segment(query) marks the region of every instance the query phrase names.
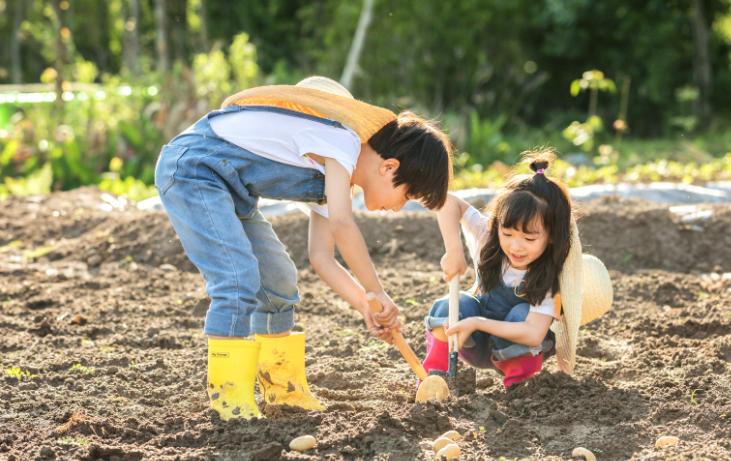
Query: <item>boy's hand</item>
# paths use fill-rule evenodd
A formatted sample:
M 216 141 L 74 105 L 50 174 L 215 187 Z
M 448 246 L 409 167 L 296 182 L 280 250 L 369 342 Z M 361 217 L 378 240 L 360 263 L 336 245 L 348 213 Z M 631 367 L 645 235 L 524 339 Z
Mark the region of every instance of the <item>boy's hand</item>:
M 443 278 L 446 282 L 450 280 L 456 275 L 464 275 L 467 268 L 464 252 L 460 249 L 459 251 L 446 252 L 441 259 L 440 263 L 443 274 Z
M 359 310 L 363 316 L 364 321 L 369 332 L 380 339 L 392 345 L 392 336 L 390 330 L 378 325 L 374 317 L 375 313 L 372 312 L 367 308 Z
M 374 314 L 374 317 L 378 325 L 389 330 L 393 330 L 400 331 L 401 325 L 398 317 L 399 309 L 387 293 L 383 291 L 375 295 L 376 299 L 380 302 L 383 308 L 381 312 Z
M 470 317 L 459 321 L 445 329 L 445 333 L 449 336 L 458 335 L 458 342 L 460 351 L 466 341 L 477 328 L 477 317 Z

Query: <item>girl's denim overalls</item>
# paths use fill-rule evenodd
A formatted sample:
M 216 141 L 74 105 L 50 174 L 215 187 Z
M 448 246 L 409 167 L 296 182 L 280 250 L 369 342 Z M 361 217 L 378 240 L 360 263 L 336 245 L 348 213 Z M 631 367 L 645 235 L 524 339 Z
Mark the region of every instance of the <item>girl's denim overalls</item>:
M 496 320 L 512 322 L 522 322 L 528 317 L 530 305 L 527 300 L 518 296 L 514 287 L 510 287 L 502 283 L 485 294 L 473 296 L 463 292 L 460 294 L 459 307 L 459 319 L 478 316 Z M 480 368 L 493 367 L 491 356 L 496 360 L 504 360 L 527 354 L 536 355 L 542 351 L 546 356 L 553 353 L 555 340 L 554 334 L 550 329 L 541 346 L 533 347 L 514 343 L 499 337 L 480 331 L 475 331 L 459 352 L 462 359 L 471 365 Z M 449 305 L 448 296 L 434 302 L 425 320 L 426 327 L 430 330 L 446 324 L 448 319 Z
M 205 320 L 204 333 L 208 335 L 244 337 L 253 333 L 268 334 L 290 330 L 294 324 L 294 305 L 299 302 L 296 267 L 272 228 L 257 207 L 258 197 L 264 197 L 296 201 L 324 203 L 324 175 L 318 170 L 287 165 L 264 158 L 218 137 L 210 127 L 209 120 L 222 114 L 245 110 L 272 111 L 309 119 L 333 126 L 342 127 L 338 122 L 273 107 L 246 107 L 232 106 L 206 115 L 163 147 L 156 167 L 155 184 L 164 207 L 188 257 L 203 275 L 211 302 Z

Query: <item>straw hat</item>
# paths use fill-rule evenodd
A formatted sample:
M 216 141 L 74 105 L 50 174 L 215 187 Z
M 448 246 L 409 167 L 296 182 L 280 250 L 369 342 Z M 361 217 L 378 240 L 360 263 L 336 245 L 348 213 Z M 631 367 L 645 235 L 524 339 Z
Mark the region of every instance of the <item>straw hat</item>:
M 575 366 L 579 326 L 594 320 L 609 310 L 612 304 L 613 292 L 607 269 L 599 259 L 591 255 L 583 255 L 576 222 L 572 222 L 571 237 L 571 247 L 559 278 L 560 288 L 561 315 L 559 320 L 553 324 L 551 328 L 554 332 L 556 337 L 556 355 L 559 368 L 567 374 L 571 374 Z
M 338 82 L 327 77 L 321 76 L 310 76 L 297 83 L 296 86 L 310 88 L 319 90 L 345 97 L 351 99 L 355 99 L 349 91 L 348 89 Z
M 340 122 L 357 133 L 362 143 L 366 143 L 373 135 L 390 122 L 396 120 L 396 115 L 389 110 L 354 99 L 347 89 L 332 79 L 320 76 L 313 76 L 303 80 L 296 85 L 273 85 L 250 88 L 239 92 L 229 97 L 223 102 L 222 107 L 234 105 L 245 106 L 264 106 L 281 108 Z

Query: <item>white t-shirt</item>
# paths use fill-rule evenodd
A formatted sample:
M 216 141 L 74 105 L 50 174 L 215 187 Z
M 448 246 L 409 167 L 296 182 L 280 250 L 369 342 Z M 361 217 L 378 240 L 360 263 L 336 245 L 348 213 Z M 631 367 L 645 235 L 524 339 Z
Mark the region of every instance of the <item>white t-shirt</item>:
M 465 212 L 461 220 L 461 225 L 466 242 L 476 273 L 479 260 L 479 253 L 488 240 L 489 233 L 488 222 L 488 217 L 484 215 L 471 205 Z M 534 312 L 558 318 L 554 297 L 549 292 L 540 304 L 531 305 L 530 312 Z M 518 286 L 523 279 L 527 271 L 514 268 L 508 264 L 506 264 L 503 272 L 502 279 L 506 286 L 513 287 Z M 471 290 L 474 292 L 478 287 L 478 283 L 477 279 Z
M 359 136 L 351 129 L 332 126 L 305 118 L 270 111 L 248 111 L 244 110 L 216 116 L 210 119 L 211 128 L 220 137 L 259 156 L 292 166 L 315 169 L 324 173 L 326 168 L 307 155 L 314 154 L 336 160 L 351 176 L 357 162 L 361 146 Z M 311 209 L 326 217 L 328 216 L 326 205 L 308 204 Z

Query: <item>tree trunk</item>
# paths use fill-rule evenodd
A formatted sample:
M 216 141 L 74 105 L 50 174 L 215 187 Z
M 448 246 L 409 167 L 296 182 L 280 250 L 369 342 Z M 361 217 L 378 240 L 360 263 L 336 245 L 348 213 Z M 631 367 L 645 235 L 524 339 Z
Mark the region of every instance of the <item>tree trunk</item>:
M 125 69 L 132 75 L 136 75 L 139 68 L 138 64 L 139 46 L 139 0 L 127 0 L 127 9 L 124 29 L 123 54 L 123 61 Z
M 175 20 L 170 25 L 171 34 L 170 41 L 174 47 L 174 62 L 180 62 L 187 63 L 188 59 L 187 53 L 188 47 L 187 7 L 187 0 L 169 0 L 172 5 L 168 4 L 168 15 Z
M 367 30 L 371 20 L 373 11 L 373 0 L 364 0 L 359 20 L 347 59 L 340 81 L 346 88 L 350 88 L 354 75 L 358 68 L 358 63 L 366 35 Z
M 55 44 L 56 53 L 55 66 L 56 70 L 55 87 L 56 98 L 55 103 L 56 112 L 59 120 L 63 120 L 64 107 L 63 94 L 63 88 L 66 60 L 66 48 L 64 36 L 64 17 L 61 5 L 62 0 L 54 0 L 52 4 L 56 18 L 55 24 L 56 26 L 55 35 L 56 39 Z
M 155 11 L 156 37 L 156 48 L 158 57 L 157 64 L 158 71 L 162 74 L 165 74 L 169 69 L 169 57 L 167 35 L 166 30 L 167 26 L 166 21 L 166 9 L 165 0 L 155 0 Z
M 709 119 L 711 110 L 710 106 L 711 78 L 712 73 L 711 64 L 709 56 L 709 29 L 706 19 L 702 0 L 693 0 L 691 7 L 691 19 L 695 51 L 693 64 L 694 70 L 694 81 L 699 90 L 699 96 L 695 104 L 695 110 L 698 121 L 701 126 L 705 126 Z
M 22 60 L 20 50 L 20 29 L 24 16 L 25 0 L 15 0 L 13 3 L 14 9 L 13 16 L 12 33 L 10 43 L 11 75 L 11 81 L 14 83 L 19 84 L 23 82 L 22 67 Z
M 199 15 L 200 13 L 201 29 L 201 39 L 203 48 L 203 52 L 207 53 L 210 51 L 209 46 L 209 40 L 207 24 L 207 14 L 206 1 L 202 0 Z

